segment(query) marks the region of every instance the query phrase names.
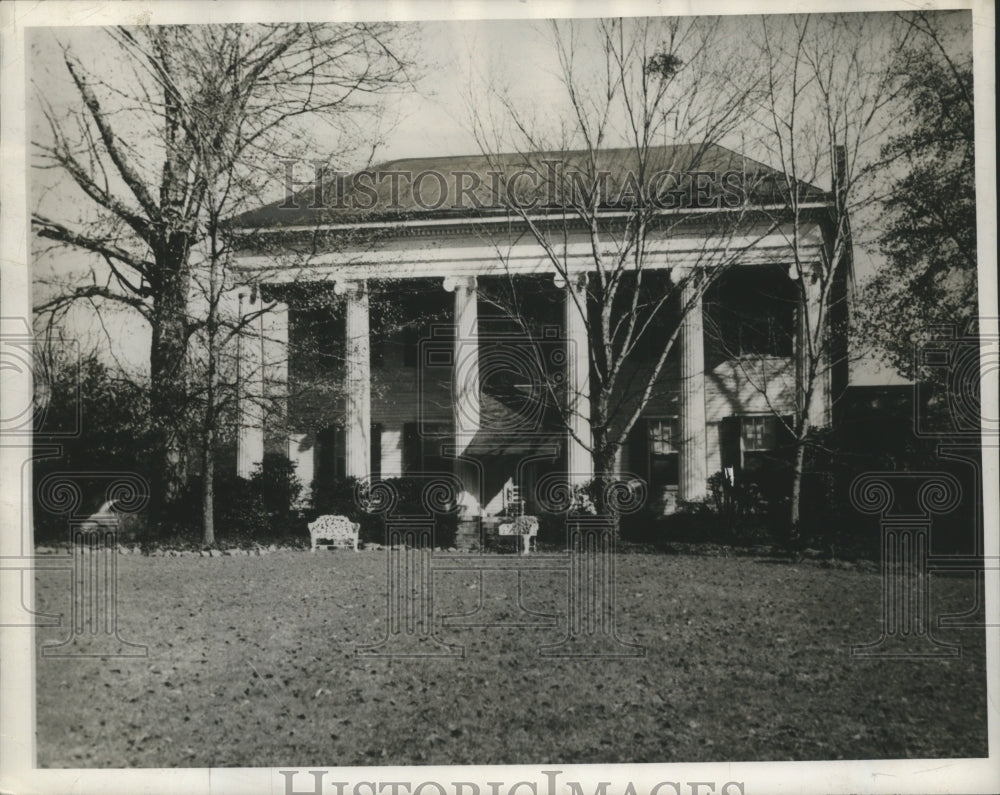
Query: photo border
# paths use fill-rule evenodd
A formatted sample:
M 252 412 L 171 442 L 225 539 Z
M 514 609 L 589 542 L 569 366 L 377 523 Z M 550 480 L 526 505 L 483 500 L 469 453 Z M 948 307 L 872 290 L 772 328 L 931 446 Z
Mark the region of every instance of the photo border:
M 343 3 L 204 2 L 34 3 L 18 1 L 0 5 L 3 35 L 0 67 L 2 194 L 0 205 L 0 317 L 31 319 L 30 228 L 28 218 L 28 151 L 26 133 L 27 66 L 24 39 L 26 27 L 117 24 L 206 23 L 256 21 L 383 19 L 402 20 L 638 16 L 688 12 L 686 2 L 551 2 L 526 4 L 512 0 L 488 4 L 469 2 L 399 2 Z M 354 784 L 362 783 L 361 795 L 373 795 L 380 782 L 440 782 L 450 794 L 453 782 L 476 782 L 488 793 L 487 782 L 504 781 L 500 795 L 520 781 L 536 782 L 538 792 L 548 795 L 552 778 L 543 771 L 559 770 L 559 782 L 581 781 L 585 792 L 597 791 L 599 782 L 613 782 L 610 791 L 618 794 L 630 781 L 638 795 L 650 792 L 657 783 L 675 781 L 688 793 L 697 782 L 713 782 L 718 793 L 726 782 L 742 782 L 744 793 L 914 792 L 994 792 L 1000 790 L 1000 711 L 998 659 L 1000 648 L 1000 571 L 986 569 L 986 632 L 988 758 L 794 762 L 745 762 L 478 767 L 327 768 L 323 792 L 336 792 L 333 782 L 350 782 L 341 793 L 355 793 Z M 138 769 L 37 769 L 34 629 L 4 625 L 19 610 L 33 608 L 33 589 L 21 587 L 22 578 L 3 573 L 0 589 L 0 792 L 139 792 L 288 793 L 286 768 Z M 931 10 L 972 9 L 975 59 L 976 161 L 980 318 L 997 318 L 994 7 L 986 1 L 921 3 Z M 21 478 L 31 454 L 30 439 L 0 439 L 1 561 L 30 555 L 30 517 L 31 505 L 21 504 Z M 985 553 L 988 558 L 1000 555 L 996 530 L 1000 513 L 994 475 L 999 471 L 997 439 L 983 439 Z M 766 0 L 749 5 L 718 1 L 700 3 L 698 15 L 844 11 L 833 3 Z M 30 373 L 0 371 L 0 399 L 7 403 L 31 402 L 32 388 Z M 996 380 L 982 381 L 984 416 L 996 416 L 998 400 Z M 851 11 L 915 10 L 914 4 L 901 2 L 858 2 Z M 296 791 L 313 791 L 312 768 L 299 768 L 292 787 Z M 660 787 L 659 795 L 674 791 Z

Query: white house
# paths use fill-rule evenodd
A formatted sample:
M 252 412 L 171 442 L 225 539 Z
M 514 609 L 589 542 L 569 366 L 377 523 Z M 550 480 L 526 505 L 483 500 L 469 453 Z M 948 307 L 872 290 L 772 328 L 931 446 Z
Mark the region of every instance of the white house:
M 355 175 L 320 174 L 320 183 L 237 219 L 232 228 L 244 239 L 239 266 L 257 276 L 260 286 L 245 298 L 244 310 L 269 307 L 241 343 L 245 389 L 238 452 L 238 469 L 245 477 L 268 451 L 288 453 L 301 480 L 315 492 L 340 476 L 388 478 L 444 469 L 460 478 L 465 517 L 493 516 L 521 498 L 532 511 L 536 485 L 547 473 L 562 472 L 577 483 L 591 477 L 588 330 L 579 306 L 597 275 L 590 232 L 539 172 L 583 161 L 583 152 L 497 157 L 474 156 L 398 161 Z M 797 226 L 780 198 L 781 175 L 720 146 L 698 151 L 697 168 L 678 169 L 685 147 L 653 149 L 644 172 L 659 167 L 662 203 L 657 205 L 644 244 L 647 291 L 681 285 L 692 268 L 720 268 L 719 278 L 702 297 L 684 285 L 677 306 L 692 305 L 683 316 L 678 341 L 617 461 L 620 470 L 645 480 L 656 511 L 705 496 L 707 478 L 719 470 L 739 471 L 781 444 L 781 418 L 797 412 L 802 310 L 793 253 L 819 268 L 830 254 L 829 193 L 802 185 Z M 622 194 L 638 156 L 628 149 L 600 152 L 610 185 L 599 214 L 610 247 L 631 211 Z M 846 365 L 830 367 L 809 410 L 815 425 L 830 423 L 835 397 L 846 387 Z M 528 186 L 517 195 L 539 237 L 524 218 L 488 198 Z M 514 301 L 536 331 L 527 337 L 498 296 Z M 838 267 L 836 296 L 846 295 L 850 256 Z M 819 283 L 806 270 L 806 300 L 819 300 Z M 279 410 L 265 413 L 253 397 L 278 397 Z M 550 383 L 563 383 L 562 404 L 552 411 Z M 662 338 L 655 329 L 648 334 L 649 357 Z M 847 341 L 835 338 L 830 347 L 835 359 Z

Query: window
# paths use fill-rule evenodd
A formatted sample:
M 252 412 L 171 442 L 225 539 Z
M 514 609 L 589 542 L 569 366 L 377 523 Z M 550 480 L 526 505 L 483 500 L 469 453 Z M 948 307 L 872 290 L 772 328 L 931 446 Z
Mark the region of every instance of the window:
M 707 356 L 710 365 L 725 360 L 746 356 L 792 356 L 794 347 L 796 296 L 793 283 L 782 269 L 775 267 L 755 266 L 734 269 L 722 275 L 705 295 Z
M 741 427 L 742 448 L 744 452 L 752 452 L 773 450 L 776 446 L 776 419 L 771 416 L 749 416 L 742 418 Z
M 650 420 L 648 425 L 650 450 L 651 455 L 670 455 L 678 452 L 677 437 L 677 419 Z
M 647 435 L 649 455 L 649 478 L 651 486 L 676 486 L 679 481 L 679 426 L 677 418 L 648 419 L 647 428 Z
M 720 442 L 724 468 L 731 468 L 737 482 L 753 482 L 768 500 L 785 498 L 790 493 L 794 454 L 794 447 L 789 427 L 793 417 L 768 415 L 726 417 L 720 427 Z
M 779 484 L 781 489 L 790 471 L 794 449 L 788 428 L 793 418 L 768 415 L 734 415 L 723 419 L 719 427 L 720 454 L 722 467 L 732 471 L 738 480 L 746 478 L 759 483 Z

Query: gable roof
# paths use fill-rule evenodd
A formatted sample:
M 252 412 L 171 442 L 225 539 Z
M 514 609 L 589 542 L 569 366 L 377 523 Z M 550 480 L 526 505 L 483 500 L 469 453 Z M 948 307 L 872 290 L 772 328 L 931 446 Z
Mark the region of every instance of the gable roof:
M 326 170 L 289 197 L 231 218 L 227 226 L 237 229 L 275 229 L 369 222 L 397 222 L 406 220 L 450 218 L 457 219 L 509 214 L 505 201 L 514 200 L 537 212 L 560 212 L 576 201 L 584 200 L 597 182 L 601 185 L 601 206 L 609 211 L 633 205 L 638 190 L 645 189 L 654 194 L 656 207 L 700 209 L 709 206 L 740 206 L 744 194 L 754 203 L 776 204 L 788 191 L 783 173 L 721 145 L 680 144 L 647 148 L 644 160 L 636 148 L 467 155 L 397 159 L 351 174 Z M 812 185 L 798 182 L 799 197 L 804 201 L 826 201 L 829 194 Z M 305 166 L 300 166 L 296 178 L 305 181 Z

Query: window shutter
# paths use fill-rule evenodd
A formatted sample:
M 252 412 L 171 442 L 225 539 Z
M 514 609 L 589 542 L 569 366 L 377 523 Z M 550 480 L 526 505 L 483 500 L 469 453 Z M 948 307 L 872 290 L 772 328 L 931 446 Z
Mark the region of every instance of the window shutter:
M 382 423 L 372 423 L 370 427 L 370 466 L 371 474 L 373 479 L 381 479 L 381 447 Z
M 649 421 L 641 416 L 636 422 L 629 434 L 629 467 L 631 472 L 642 478 L 648 483 L 649 479 Z
M 723 468 L 730 468 L 737 472 L 742 469 L 741 452 L 741 418 L 737 416 L 724 417 L 720 425 L 719 433 L 721 462 Z
M 403 434 L 403 470 L 405 474 L 411 474 L 419 471 L 421 466 L 421 440 L 418 431 L 417 423 L 413 422 L 404 423 Z

